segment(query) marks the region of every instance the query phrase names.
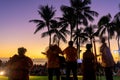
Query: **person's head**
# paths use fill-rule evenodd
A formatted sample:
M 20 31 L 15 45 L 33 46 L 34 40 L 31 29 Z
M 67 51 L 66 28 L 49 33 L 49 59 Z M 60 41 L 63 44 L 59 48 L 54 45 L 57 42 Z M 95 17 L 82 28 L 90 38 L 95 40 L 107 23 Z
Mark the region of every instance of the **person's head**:
M 68 42 L 69 46 L 73 46 L 73 41 L 70 41 Z
M 24 55 L 27 50 L 27 49 L 23 47 L 19 47 L 21 48 L 18 48 L 18 54 L 20 55 Z
M 86 48 L 87 50 L 91 50 L 92 46 L 92 44 L 86 44 Z

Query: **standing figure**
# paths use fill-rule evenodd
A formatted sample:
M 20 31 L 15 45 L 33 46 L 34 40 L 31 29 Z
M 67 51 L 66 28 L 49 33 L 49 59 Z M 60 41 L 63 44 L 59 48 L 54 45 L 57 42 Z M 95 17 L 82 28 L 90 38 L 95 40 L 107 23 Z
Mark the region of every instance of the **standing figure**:
M 19 49 L 18 47 L 18 55 L 16 54 L 10 58 L 10 59 L 7 64 L 7 67 L 9 71 L 8 78 L 8 80 L 29 80 L 29 71 L 32 67 L 33 66 L 33 62 L 32 61 L 29 57 L 25 56 L 25 52 L 27 51 L 24 47 L 20 47 Z
M 92 45 L 91 44 L 87 44 L 86 47 L 87 50 L 83 53 L 83 57 L 82 68 L 83 76 L 83 80 L 96 80 L 95 71 L 95 58 L 93 52 L 91 51 Z
M 68 47 L 63 50 L 63 54 L 67 55 L 66 56 L 66 80 L 70 80 L 70 73 L 72 70 L 74 80 L 78 80 L 77 75 L 77 50 L 74 46 L 73 48 L 73 41 L 69 41 L 68 45 L 70 45 Z
M 46 54 L 48 61 L 47 61 L 48 75 L 48 80 L 53 80 L 53 76 L 55 73 L 56 77 L 56 80 L 60 80 L 60 67 L 59 54 L 62 54 L 62 50 L 56 45 L 51 45 L 45 54 Z
M 101 40 L 102 44 L 100 48 L 100 50 L 102 58 L 102 65 L 104 68 L 106 79 L 107 80 L 113 80 L 113 74 L 112 70 L 114 65 L 114 61 L 110 50 L 108 46 L 107 46 L 105 42 L 105 38 L 102 38 Z

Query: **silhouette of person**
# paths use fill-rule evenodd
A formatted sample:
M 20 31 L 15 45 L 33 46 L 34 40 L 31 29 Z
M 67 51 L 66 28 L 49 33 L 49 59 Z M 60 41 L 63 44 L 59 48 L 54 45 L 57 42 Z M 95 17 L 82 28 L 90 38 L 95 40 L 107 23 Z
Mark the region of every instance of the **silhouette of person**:
M 32 61 L 29 57 L 25 56 L 25 52 L 27 51 L 26 48 L 22 47 L 21 47 L 19 48 L 18 49 L 18 55 L 16 54 L 10 58 L 10 59 L 7 64 L 8 69 L 10 70 L 8 76 L 8 80 L 29 80 L 29 71 L 32 67 L 33 66 L 33 62 Z
M 66 55 L 66 80 L 70 80 L 70 73 L 72 70 L 74 80 L 78 80 L 77 75 L 77 50 L 74 46 L 73 48 L 73 41 L 69 41 L 68 43 L 68 47 L 67 47 L 63 50 L 63 54 Z
M 56 45 L 50 45 L 49 49 L 47 50 L 45 54 L 46 54 L 48 61 L 47 61 L 48 75 L 48 80 L 53 80 L 53 75 L 55 74 L 56 75 L 56 79 L 59 80 L 60 80 L 60 62 L 59 64 L 60 60 L 59 62 L 59 56 L 58 58 L 59 54 L 62 54 L 62 50 Z
M 82 68 L 83 76 L 83 80 L 96 80 L 95 71 L 95 58 L 93 52 L 91 51 L 92 45 L 91 44 L 87 44 L 86 47 L 87 50 L 83 53 L 83 57 Z
M 114 61 L 110 50 L 106 43 L 105 44 L 105 39 L 104 36 L 101 40 L 102 45 L 100 46 L 100 50 L 102 58 L 102 65 L 104 68 L 106 79 L 107 80 L 113 80 L 113 74 L 112 69 L 114 65 Z

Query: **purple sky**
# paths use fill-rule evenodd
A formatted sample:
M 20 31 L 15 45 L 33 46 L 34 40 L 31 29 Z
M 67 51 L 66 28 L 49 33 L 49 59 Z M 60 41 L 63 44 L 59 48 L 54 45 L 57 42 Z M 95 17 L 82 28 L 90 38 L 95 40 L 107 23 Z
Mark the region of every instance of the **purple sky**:
M 34 19 L 40 19 L 40 17 L 37 12 L 39 6 L 42 5 L 47 5 L 45 4 L 53 5 L 57 11 L 56 13 L 56 17 L 61 15 L 60 9 L 59 9 L 61 5 L 69 5 L 69 0 L 0 0 L 0 45 L 1 43 L 0 50 L 0 57 L 9 57 L 16 53 L 17 52 L 17 48 L 23 46 L 27 48 L 28 49 L 28 53 L 27 55 L 34 57 L 41 57 L 41 56 L 40 52 L 45 50 L 45 46 L 46 48 L 48 44 L 47 38 L 41 38 L 40 32 L 34 35 L 33 32 L 34 32 L 36 28 L 36 24 L 32 23 L 29 23 L 29 20 Z M 118 5 L 120 2 L 120 0 L 92 0 L 92 2 L 91 9 L 96 11 L 100 14 L 99 16 L 94 23 L 96 23 L 100 17 L 109 13 L 113 16 L 119 11 Z M 63 47 L 66 45 L 62 44 L 59 46 Z

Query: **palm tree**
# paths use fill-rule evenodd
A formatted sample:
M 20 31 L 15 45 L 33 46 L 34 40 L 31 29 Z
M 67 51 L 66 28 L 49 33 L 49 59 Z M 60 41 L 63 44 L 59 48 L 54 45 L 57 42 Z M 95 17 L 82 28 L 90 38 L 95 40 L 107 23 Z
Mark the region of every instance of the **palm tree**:
M 63 7 L 61 7 L 61 10 L 63 13 L 62 17 L 60 18 L 59 19 L 62 26 L 63 27 L 67 27 L 65 28 L 70 27 L 70 40 L 71 42 L 73 37 L 72 34 L 73 36 L 73 31 L 75 27 L 76 22 L 76 18 L 77 18 L 75 14 L 74 13 L 73 9 L 69 9 L 68 11 L 65 11 Z
M 117 34 L 117 38 L 116 36 L 118 45 L 118 50 L 120 50 L 120 42 L 119 44 L 120 38 L 120 12 L 118 12 L 114 17 L 113 21 L 115 24 L 115 30 Z M 119 57 L 120 55 L 120 51 L 118 51 L 119 53 Z M 119 7 L 120 9 L 120 4 Z
M 86 39 L 87 37 L 89 41 L 90 39 L 91 44 L 94 45 L 94 50 L 95 56 L 97 56 L 96 49 L 96 47 L 95 40 L 96 42 L 95 38 L 98 34 L 97 31 L 94 30 L 98 27 L 95 25 L 90 25 L 84 29 L 84 31 L 86 34 Z M 97 57 L 96 60 L 97 62 Z
M 98 22 L 98 28 L 100 29 L 98 29 L 100 37 L 104 36 L 106 33 L 107 32 L 108 39 L 109 49 L 110 47 L 110 40 L 114 35 L 114 31 L 113 22 L 111 20 L 112 16 L 111 18 L 110 12 L 109 14 L 102 17 L 101 18 Z
M 68 6 L 62 5 L 61 8 L 65 11 L 70 11 L 68 10 L 75 11 L 73 13 L 78 17 L 76 19 L 77 23 L 77 27 L 78 29 L 78 24 L 81 24 L 88 25 L 88 21 L 94 21 L 94 18 L 92 17 L 96 16 L 94 17 L 98 16 L 98 13 L 94 11 L 92 11 L 89 5 L 90 3 L 91 5 L 91 0 L 70 0 L 70 6 Z
M 66 27 L 61 27 L 61 23 L 60 23 L 56 21 L 55 20 L 51 26 L 51 30 L 46 32 L 42 33 L 42 37 L 44 37 L 50 33 L 52 36 L 53 34 L 53 43 L 57 44 L 59 47 L 60 40 L 61 40 L 66 43 L 68 41 L 66 40 L 67 34 L 71 33 L 67 30 L 66 31 Z
M 46 27 L 47 27 L 47 30 L 50 31 L 51 27 L 50 29 L 50 25 L 53 24 L 50 22 L 54 21 L 53 18 L 55 14 L 56 10 L 54 10 L 54 9 L 51 5 L 50 7 L 47 5 L 43 6 L 40 6 L 38 12 L 42 19 L 40 20 L 36 19 L 32 20 L 29 21 L 32 22 L 33 22 L 37 24 L 37 26 L 36 24 L 37 28 L 34 33 L 35 34 L 40 30 L 41 30 Z M 51 43 L 51 35 L 49 32 L 49 46 Z
M 91 5 L 91 0 L 70 0 L 70 6 L 62 5 L 62 9 L 67 12 L 70 10 L 73 11 L 74 15 L 76 15 L 76 21 L 75 19 L 76 25 L 75 23 L 76 29 L 77 31 L 79 28 L 79 26 L 77 25 L 82 24 L 86 26 L 88 25 L 88 21 L 94 21 L 94 15 L 95 17 L 98 16 L 98 13 L 94 11 L 92 11 L 89 5 L 90 3 Z M 77 37 L 77 39 L 77 48 L 79 51 L 78 47 L 79 49 L 79 43 L 81 42 L 78 42 L 79 41 Z
M 120 45 L 119 41 L 120 35 L 120 12 L 114 16 L 115 29 L 115 30 L 117 34 L 118 46 L 119 50 L 120 49 Z
M 79 50 L 78 50 L 78 58 L 80 58 L 80 44 L 86 42 L 88 40 L 88 38 L 86 38 L 87 34 L 83 32 L 83 29 L 82 28 L 74 31 L 73 38 L 74 38 L 74 41 L 77 44 L 77 41 L 80 43 L 78 44 L 79 46 L 78 47 Z M 78 39 L 78 40 L 77 40 Z
M 67 34 L 65 33 L 69 33 L 69 31 L 63 28 L 62 28 L 59 30 L 56 29 L 54 30 L 53 43 L 56 42 L 57 42 L 58 47 L 60 43 L 60 39 L 61 40 L 66 43 L 67 41 L 66 36 L 67 38 Z
M 95 29 L 98 27 L 95 25 L 90 25 L 88 26 L 84 29 L 84 31 L 87 35 L 88 39 L 90 40 L 91 44 L 93 44 L 93 40 L 95 39 L 93 39 L 96 35 Z

